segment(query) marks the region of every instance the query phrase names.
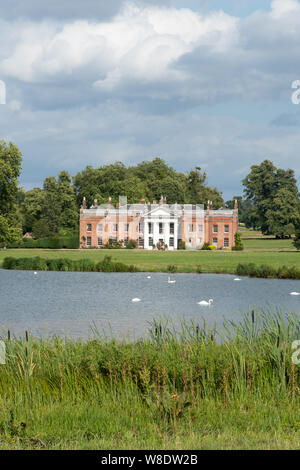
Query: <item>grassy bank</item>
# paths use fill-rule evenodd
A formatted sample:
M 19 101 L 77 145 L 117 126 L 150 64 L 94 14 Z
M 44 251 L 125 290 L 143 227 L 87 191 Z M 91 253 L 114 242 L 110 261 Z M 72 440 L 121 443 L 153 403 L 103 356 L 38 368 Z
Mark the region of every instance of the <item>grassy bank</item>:
M 135 266 L 141 271 L 157 271 L 168 272 L 168 266 L 176 266 L 178 272 L 197 272 L 199 266 L 202 272 L 206 272 L 210 273 L 214 272 L 235 273 L 237 268 L 238 264 L 246 264 L 253 263 L 257 265 L 268 265 L 277 269 L 284 265 L 300 267 L 300 252 L 232 252 L 212 251 L 208 252 L 202 251 L 185 251 L 165 252 L 137 250 L 56 250 L 12 249 L 0 251 L 0 266 L 2 267 L 3 259 L 8 256 L 19 258 L 32 258 L 38 256 L 46 260 L 53 260 L 63 258 L 69 259 L 74 261 L 83 260 L 90 260 L 96 263 L 103 261 L 106 255 L 112 256 L 113 261 Z
M 0 449 L 7 449 L 242 449 L 299 449 L 300 435 L 300 415 L 299 377 L 300 367 L 292 364 L 292 341 L 300 338 L 299 319 L 291 315 L 284 317 L 278 313 L 255 313 L 243 316 L 239 325 L 225 323 L 223 342 L 215 343 L 215 332 L 207 330 L 204 325 L 184 323 L 178 333 L 166 320 L 152 323 L 147 339 L 130 343 L 99 337 L 96 333 L 94 338 L 86 342 L 55 338 L 46 340 L 38 340 L 34 338 L 6 340 L 7 355 L 6 364 L 0 366 Z

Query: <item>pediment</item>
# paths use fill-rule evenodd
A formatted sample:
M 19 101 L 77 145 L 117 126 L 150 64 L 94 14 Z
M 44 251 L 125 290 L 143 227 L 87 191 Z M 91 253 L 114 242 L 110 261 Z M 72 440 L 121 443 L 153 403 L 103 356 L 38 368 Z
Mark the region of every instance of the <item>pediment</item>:
M 161 207 L 157 207 L 149 211 L 145 212 L 145 217 L 150 216 L 158 216 L 156 217 L 163 216 L 169 216 L 171 212 L 170 208 L 166 206 L 159 206 Z

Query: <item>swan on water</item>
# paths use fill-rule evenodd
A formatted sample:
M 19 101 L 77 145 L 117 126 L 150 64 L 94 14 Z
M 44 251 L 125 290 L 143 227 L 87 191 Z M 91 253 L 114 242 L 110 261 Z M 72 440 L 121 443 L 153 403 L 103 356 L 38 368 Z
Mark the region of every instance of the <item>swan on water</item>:
M 204 306 L 209 306 L 213 303 L 213 299 L 209 299 L 209 300 L 208 302 L 203 300 L 203 301 L 198 302 L 199 305 Z
M 134 298 L 133 297 L 132 302 L 138 302 L 142 300 L 138 298 Z
M 147 276 L 147 279 L 151 279 L 151 276 Z
M 299 296 L 300 294 L 300 293 L 296 292 L 291 292 L 290 295 Z
M 168 283 L 176 283 L 176 280 L 171 280 L 169 276 L 168 278 Z
M 239 278 L 235 278 L 234 281 L 241 281 L 241 279 Z
M 34 274 L 37 275 L 37 272 L 35 270 Z

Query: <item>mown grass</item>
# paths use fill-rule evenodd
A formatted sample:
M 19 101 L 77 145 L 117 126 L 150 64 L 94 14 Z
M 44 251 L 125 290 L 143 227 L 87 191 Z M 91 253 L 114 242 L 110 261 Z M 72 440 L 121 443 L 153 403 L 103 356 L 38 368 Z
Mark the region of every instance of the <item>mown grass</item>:
M 1 267 L 4 258 L 8 256 L 19 258 L 32 258 L 38 256 L 46 260 L 65 258 L 72 260 L 90 260 L 96 263 L 103 261 L 106 255 L 112 256 L 112 261 L 123 263 L 129 266 L 133 265 L 141 271 L 149 272 L 153 271 L 168 272 L 168 266 L 175 266 L 178 272 L 197 272 L 199 267 L 203 273 L 208 272 L 235 273 L 238 265 L 252 263 L 259 265 L 263 264 L 278 268 L 284 265 L 300 267 L 300 252 L 252 252 L 192 251 L 184 251 L 164 252 L 140 250 L 57 250 L 11 249 L 0 251 L 0 259 Z
M 146 338 L 130 343 L 102 337 L 96 331 L 93 338 L 85 342 L 63 338 L 38 339 L 32 338 L 6 340 L 7 356 L 5 365 L 0 366 L 0 449 L 283 449 L 297 449 L 300 442 L 300 397 L 299 393 L 300 367 L 292 363 L 292 342 L 300 337 L 299 319 L 296 315 L 256 311 L 242 316 L 240 323 L 224 322 L 222 338 L 203 324 L 183 322 L 178 332 L 167 319 L 154 320 Z

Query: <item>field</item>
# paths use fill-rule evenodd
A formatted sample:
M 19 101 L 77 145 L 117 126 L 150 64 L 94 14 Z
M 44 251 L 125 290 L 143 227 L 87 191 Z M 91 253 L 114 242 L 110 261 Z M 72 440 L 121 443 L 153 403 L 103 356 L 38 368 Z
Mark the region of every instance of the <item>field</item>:
M 179 332 L 173 329 L 171 324 L 162 321 L 154 322 L 146 339 L 130 343 L 102 338 L 95 331 L 95 338 L 85 342 L 62 339 L 37 340 L 31 337 L 6 340 L 6 364 L 0 366 L 0 449 L 258 449 L 300 449 L 300 422 L 299 367 L 292 363 L 292 341 L 300 335 L 299 320 L 292 316 L 283 318 L 279 313 L 257 312 L 246 316 L 241 323 L 233 327 L 234 339 L 228 335 L 221 344 L 216 342 L 212 333 L 203 326 L 185 323 Z
M 244 263 L 267 264 L 277 268 L 283 265 L 294 266 L 300 266 L 300 252 L 293 251 L 264 250 L 236 252 L 228 252 L 216 251 L 212 252 L 200 251 L 182 251 L 166 252 L 135 250 L 69 250 L 14 249 L 0 251 L 0 264 L 6 256 L 21 257 L 28 257 L 39 256 L 43 258 L 59 258 L 80 259 L 87 258 L 95 261 L 99 261 L 103 259 L 105 255 L 110 255 L 115 260 L 120 261 L 128 265 L 134 265 L 143 271 L 167 271 L 169 265 L 175 265 L 178 272 L 196 272 L 198 266 L 201 266 L 201 271 L 210 273 L 215 272 L 234 273 L 236 268 L 239 263 Z
M 164 272 L 168 271 L 168 266 L 176 266 L 178 272 L 196 272 L 200 267 L 202 272 L 212 273 L 216 272 L 225 273 L 234 273 L 239 263 L 253 263 L 258 265 L 265 264 L 273 267 L 278 268 L 284 265 L 300 267 L 300 251 L 298 252 L 293 245 L 292 240 L 277 240 L 273 237 L 265 237 L 258 231 L 250 230 L 240 225 L 239 230 L 243 239 L 244 247 L 244 251 L 240 252 L 224 251 L 219 250 L 213 251 L 189 251 L 191 250 L 161 252 L 161 251 L 128 250 L 124 249 L 114 250 L 96 249 L 74 250 L 18 249 L 0 250 L 0 268 L 4 258 L 8 256 L 19 257 L 17 258 L 38 256 L 49 259 L 56 258 L 68 258 L 72 260 L 86 259 L 90 259 L 97 262 L 103 260 L 105 255 L 112 256 L 113 260 L 122 262 L 128 265 L 134 265 L 140 270 L 147 272 L 161 271 Z

